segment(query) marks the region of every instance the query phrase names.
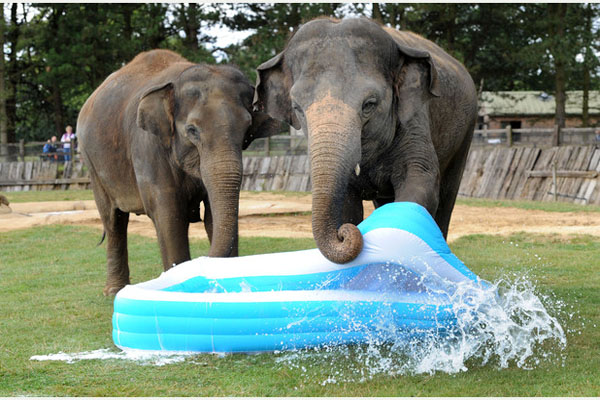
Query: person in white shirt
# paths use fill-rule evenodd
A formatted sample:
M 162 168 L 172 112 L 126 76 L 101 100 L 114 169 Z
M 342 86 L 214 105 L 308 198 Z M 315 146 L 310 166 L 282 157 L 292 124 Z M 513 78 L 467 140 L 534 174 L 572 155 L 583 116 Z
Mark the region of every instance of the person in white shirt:
M 66 127 L 66 132 L 62 135 L 61 140 L 63 144 L 64 157 L 65 161 L 70 161 L 71 157 L 71 140 L 75 138 L 75 134 L 73 133 L 73 129 L 70 125 Z

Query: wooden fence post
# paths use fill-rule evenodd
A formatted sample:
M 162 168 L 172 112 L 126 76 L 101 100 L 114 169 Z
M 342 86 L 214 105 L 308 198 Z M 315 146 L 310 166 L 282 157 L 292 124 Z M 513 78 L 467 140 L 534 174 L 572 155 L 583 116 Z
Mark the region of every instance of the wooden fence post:
M 511 147 L 513 144 L 513 142 L 512 127 L 509 123 L 509 125 L 507 125 L 505 129 L 506 129 L 507 142 L 506 142 L 508 147 Z
M 268 156 L 270 155 L 270 137 L 266 137 L 265 140 L 265 148 L 264 146 L 265 155 Z
M 560 137 L 561 129 L 559 125 L 555 124 L 554 127 L 554 131 L 552 139 L 552 146 L 559 146 L 560 144 Z
M 557 200 L 557 162 L 555 159 L 552 163 L 552 181 L 553 201 L 556 202 Z
M 19 142 L 19 156 L 21 160 L 21 161 L 25 161 L 25 152 L 24 139 L 21 139 Z

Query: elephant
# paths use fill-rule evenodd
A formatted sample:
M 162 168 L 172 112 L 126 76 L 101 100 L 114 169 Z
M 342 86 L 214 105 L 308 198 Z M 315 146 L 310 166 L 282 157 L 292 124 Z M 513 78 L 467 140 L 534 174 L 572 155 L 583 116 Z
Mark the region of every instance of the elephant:
M 210 243 L 209 256 L 225 257 L 238 255 L 238 212 L 242 170 L 242 150 L 256 138 L 275 133 L 281 124 L 263 113 L 251 111 L 254 86 L 236 67 L 195 64 L 169 50 L 152 50 L 138 55 L 129 63 L 109 76 L 88 98 L 78 116 L 77 131 L 83 159 L 89 170 L 92 188 L 107 242 L 107 278 L 104 295 L 114 294 L 129 282 L 127 229 L 130 213 L 147 214 L 155 224 L 164 270 L 190 259 L 188 231 L 189 223 L 201 221 L 200 202 L 204 204 L 204 224 Z
M 477 119 L 477 95 L 472 78 L 463 65 L 432 42 L 411 32 L 384 27 L 367 18 L 345 19 L 319 18 L 302 25 L 288 41 L 283 51 L 257 67 L 257 81 L 253 104 L 255 111 L 262 111 L 303 131 L 308 138 L 312 191 L 312 229 L 316 244 L 326 258 L 335 263 L 346 263 L 357 257 L 362 247 L 362 237 L 356 225 L 363 220 L 363 200 L 373 201 L 375 208 L 390 202 L 414 202 L 423 206 L 433 216 L 446 239 L 449 224 Z

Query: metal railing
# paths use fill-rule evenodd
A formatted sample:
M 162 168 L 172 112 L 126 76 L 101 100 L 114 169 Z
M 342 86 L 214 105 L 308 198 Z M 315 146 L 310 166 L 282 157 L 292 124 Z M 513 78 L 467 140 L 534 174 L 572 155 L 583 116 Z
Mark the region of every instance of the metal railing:
M 80 156 L 77 150 L 77 141 L 73 140 L 70 142 L 56 142 L 51 145 L 56 149 L 50 152 L 44 153 L 44 147 L 48 142 L 26 142 L 22 140 L 17 143 L 0 144 L 0 162 L 27 161 L 42 160 L 52 162 L 71 161 L 78 161 Z M 65 144 L 71 145 L 65 149 Z

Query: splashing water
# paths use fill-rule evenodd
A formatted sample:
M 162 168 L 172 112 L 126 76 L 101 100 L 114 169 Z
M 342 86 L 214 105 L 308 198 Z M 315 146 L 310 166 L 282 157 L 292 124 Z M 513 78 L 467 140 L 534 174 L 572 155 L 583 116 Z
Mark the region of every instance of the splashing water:
M 90 351 L 75 353 L 68 353 L 60 352 L 55 354 L 43 355 L 37 355 L 30 357 L 30 360 L 37 361 L 63 361 L 68 364 L 72 364 L 78 361 L 87 360 L 108 360 L 112 359 L 121 360 L 126 360 L 136 362 L 142 365 L 147 365 L 162 366 L 175 363 L 179 363 L 185 361 L 187 356 L 192 354 L 180 353 L 154 352 L 137 351 L 133 350 L 116 352 L 107 348 Z
M 516 277 L 512 280 L 505 276 L 487 288 L 477 287 L 471 284 L 456 284 L 450 299 L 456 316 L 456 326 L 448 332 L 426 332 L 422 335 L 409 337 L 388 327 L 379 331 L 366 345 L 340 346 L 325 346 L 318 348 L 281 353 L 278 362 L 300 371 L 307 378 L 327 377 L 321 384 L 369 380 L 378 375 L 406 375 L 442 372 L 453 374 L 469 370 L 469 366 L 490 365 L 501 369 L 514 365 L 523 369 L 532 369 L 544 361 L 560 360 L 564 365 L 564 350 L 567 344 L 566 335 L 557 317 L 550 315 L 547 305 L 555 312 L 573 320 L 575 312 L 565 313 L 565 302 L 553 301 L 550 297 L 536 294 L 536 286 L 526 277 Z

